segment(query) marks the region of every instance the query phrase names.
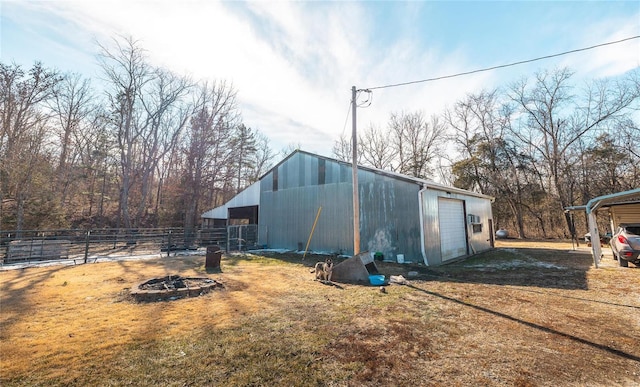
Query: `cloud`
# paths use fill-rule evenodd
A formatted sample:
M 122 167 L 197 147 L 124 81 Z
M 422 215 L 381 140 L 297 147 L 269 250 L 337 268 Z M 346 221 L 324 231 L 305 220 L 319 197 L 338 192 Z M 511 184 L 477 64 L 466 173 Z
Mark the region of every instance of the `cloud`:
M 585 75 L 594 78 L 611 77 L 623 74 L 630 70 L 640 67 L 640 39 L 635 39 L 617 44 L 594 49 L 581 55 L 567 57 L 565 63 L 572 68 L 580 68 Z M 640 10 L 637 13 L 626 18 L 616 18 L 600 22 L 594 26 L 594 30 L 599 32 L 594 36 L 582 41 L 584 47 L 601 42 L 611 42 L 621 40 L 633 36 L 640 36 Z
M 75 63 L 97 51 L 93 40 L 107 43 L 116 33 L 139 40 L 153 63 L 198 80 L 224 80 L 234 83 L 245 124 L 266 134 L 276 150 L 293 143 L 322 154 L 330 154 L 332 142 L 345 132 L 350 134 L 350 120 L 345 124 L 353 84 L 359 88 L 380 86 L 453 74 L 527 58 L 504 52 L 499 56 L 475 58 L 466 45 L 454 45 L 422 30 L 430 9 L 441 4 L 412 2 L 402 3 L 332 2 L 214 2 L 201 0 L 177 1 L 39 1 L 2 4 L 24 26 L 39 26 L 52 36 L 51 46 L 67 52 Z M 573 55 L 534 65 L 400 87 L 374 90 L 372 106 L 358 110 L 359 129 L 373 123 L 384 128 L 391 112 L 420 110 L 428 114 L 436 114 L 468 93 L 504 85 L 518 74 L 530 74 L 537 68 L 570 66 L 589 76 L 617 75 L 638 66 L 640 40 L 597 50 L 597 54 Z M 639 12 L 575 29 L 575 22 L 548 27 L 545 36 L 553 36 L 564 30 L 562 42 L 548 41 L 535 45 L 540 55 L 551 54 L 566 48 L 576 48 L 638 34 Z M 86 75 L 92 76 L 98 71 L 96 64 Z M 526 47 L 536 43 L 533 37 Z

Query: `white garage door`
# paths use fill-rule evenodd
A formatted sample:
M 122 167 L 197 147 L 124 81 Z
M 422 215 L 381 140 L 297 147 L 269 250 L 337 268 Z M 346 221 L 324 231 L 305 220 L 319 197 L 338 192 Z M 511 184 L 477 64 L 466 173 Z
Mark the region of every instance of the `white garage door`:
M 442 262 L 453 259 L 467 254 L 467 247 L 465 229 L 465 221 L 464 216 L 463 201 L 443 198 L 438 199 L 441 250 Z

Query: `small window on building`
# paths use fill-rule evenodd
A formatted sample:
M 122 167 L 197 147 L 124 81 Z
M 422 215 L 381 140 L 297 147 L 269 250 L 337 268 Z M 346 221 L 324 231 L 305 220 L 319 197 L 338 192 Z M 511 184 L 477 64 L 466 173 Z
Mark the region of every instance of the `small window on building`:
M 273 171 L 272 175 L 273 177 L 273 186 L 272 190 L 273 192 L 278 191 L 278 168 L 275 168 Z
M 482 231 L 482 224 L 480 223 L 478 224 L 474 224 L 472 225 L 473 233 L 481 233 Z
M 318 159 L 318 185 L 323 185 L 325 184 L 326 168 L 326 160 L 322 159 Z

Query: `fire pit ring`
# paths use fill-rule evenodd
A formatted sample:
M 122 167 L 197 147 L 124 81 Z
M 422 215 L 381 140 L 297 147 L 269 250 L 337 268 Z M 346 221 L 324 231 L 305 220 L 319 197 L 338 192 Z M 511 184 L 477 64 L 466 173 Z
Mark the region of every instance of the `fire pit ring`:
M 133 287 L 130 292 L 132 297 L 138 301 L 154 301 L 173 300 L 188 297 L 195 297 L 203 295 L 216 288 L 223 288 L 222 283 L 206 277 L 184 277 L 177 275 L 169 275 L 165 277 L 153 278 L 142 282 Z

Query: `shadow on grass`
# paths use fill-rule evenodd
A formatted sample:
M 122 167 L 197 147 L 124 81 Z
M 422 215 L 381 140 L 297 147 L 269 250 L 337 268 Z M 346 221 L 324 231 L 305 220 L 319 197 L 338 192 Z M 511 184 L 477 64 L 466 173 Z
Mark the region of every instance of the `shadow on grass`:
M 243 261 L 273 263 L 285 263 L 309 267 L 313 267 L 316 262 L 324 262 L 329 255 L 308 254 L 303 258 L 303 254 L 294 251 L 284 252 L 261 251 L 253 253 L 238 252 L 224 255 L 225 260 L 227 264 L 234 266 Z M 338 258 L 335 256 L 330 256 L 333 260 L 335 264 L 342 262 L 345 258 Z
M 423 289 L 410 284 L 409 283 L 408 287 L 420 292 L 436 297 L 483 312 L 518 323 L 537 330 L 565 338 L 594 348 L 600 350 L 608 352 L 614 355 L 638 362 L 640 362 L 640 356 L 625 352 L 606 345 L 593 342 L 582 338 L 531 322 L 523 320 L 501 312 L 477 305 L 438 293 Z
M 425 270 L 418 270 L 418 272 L 429 277 L 434 276 L 444 280 L 475 283 L 550 288 L 576 290 L 588 290 L 587 272 L 592 268 L 591 254 L 585 253 L 569 253 L 565 250 L 545 249 L 524 249 L 500 248 L 476 255 L 465 260 Z
M 559 249 L 538 248 L 534 249 L 498 248 L 463 260 L 436 267 L 428 267 L 418 264 L 400 264 L 392 262 L 376 262 L 379 272 L 387 276 L 394 275 L 406 275 L 412 271 L 419 273 L 417 279 L 428 279 L 434 277 L 445 280 L 475 283 L 566 289 L 588 290 L 587 273 L 593 265 L 591 255 L 587 252 L 569 252 Z M 273 260 L 311 267 L 317 262 L 322 262 L 328 257 L 324 255 L 308 255 L 303 261 L 301 255 L 294 252 L 281 253 L 261 252 L 259 257 L 249 254 L 232 255 L 227 264 L 236 265 L 241 260 Z M 345 259 L 333 256 L 335 265 Z
M 223 271 L 221 267 L 214 267 L 216 268 L 209 267 L 205 267 L 205 272 L 208 274 L 219 274 L 223 273 Z
M 0 282 L 0 302 L 3 312 L 11 311 L 13 316 L 4 320 L 0 326 L 1 330 L 6 330 L 12 325 L 19 321 L 25 316 L 29 316 L 34 310 L 34 302 L 31 290 L 38 288 L 54 277 L 58 273 L 69 268 L 66 266 L 59 266 L 43 271 L 34 272 L 28 268 L 18 269 L 11 273 L 6 273 L 7 276 L 18 273 L 16 277 L 12 279 L 3 279 Z
M 337 288 L 341 290 L 344 290 L 344 287 L 337 283 L 332 281 L 322 280 L 315 280 L 323 284 L 328 286 L 332 286 Z

